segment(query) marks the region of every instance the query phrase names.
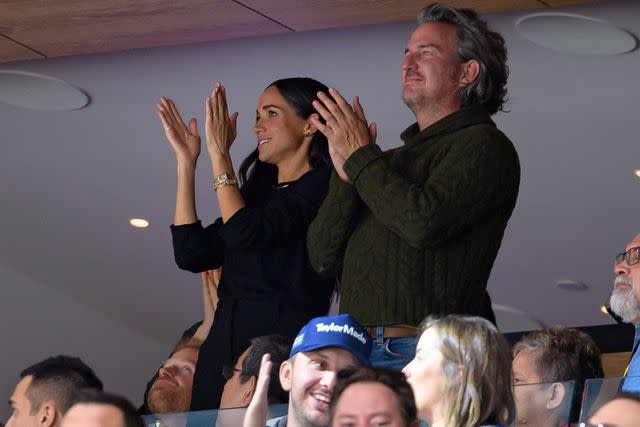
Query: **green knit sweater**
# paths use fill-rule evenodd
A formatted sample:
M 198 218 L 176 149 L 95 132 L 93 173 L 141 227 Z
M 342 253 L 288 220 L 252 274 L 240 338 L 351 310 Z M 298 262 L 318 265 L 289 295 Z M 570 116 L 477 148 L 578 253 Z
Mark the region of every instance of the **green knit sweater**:
M 512 143 L 496 126 L 484 108 L 464 107 L 420 132 L 416 123 L 402 132 L 403 146 L 384 152 L 375 144 L 360 148 L 347 159 L 343 168 L 354 185 L 344 183 L 333 173 L 328 194 L 308 232 L 307 242 L 311 263 L 319 274 L 340 277 L 341 312 L 349 313 L 365 324 L 418 324 L 428 315 L 443 315 L 453 313 L 477 315 L 492 319 L 486 285 L 508 221 L 514 208 L 518 192 L 520 172 L 518 156 Z

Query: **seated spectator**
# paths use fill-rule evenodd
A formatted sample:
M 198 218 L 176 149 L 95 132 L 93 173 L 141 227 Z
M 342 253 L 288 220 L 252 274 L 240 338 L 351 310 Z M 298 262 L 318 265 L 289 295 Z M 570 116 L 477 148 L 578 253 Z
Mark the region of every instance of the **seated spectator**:
M 289 393 L 288 414 L 271 425 L 280 427 L 329 426 L 329 406 L 338 371 L 363 365 L 369 365 L 369 357 L 371 350 L 371 339 L 362 325 L 348 314 L 334 316 L 318 317 L 313 319 L 303 327 L 295 338 L 288 360 L 282 363 L 279 368 L 279 377 L 282 388 Z M 265 427 L 267 412 L 267 393 L 272 365 L 269 355 L 265 355 L 262 360 L 257 387 L 243 423 L 244 427 Z
M 513 422 L 515 413 L 511 374 L 511 354 L 506 340 L 493 324 L 483 318 L 451 315 L 441 318 L 429 317 L 422 323 L 415 357 L 403 370 L 414 393 L 419 417 L 433 427 L 444 426 L 469 427 L 492 425 L 509 425 Z
M 288 403 L 288 393 L 283 390 L 277 374 L 281 363 L 287 359 L 291 349 L 292 339 L 288 337 L 273 334 L 251 339 L 251 345 L 238 359 L 235 366 L 227 366 L 223 371 L 226 381 L 220 403 L 220 409 L 248 407 L 255 390 L 263 354 L 269 354 L 273 364 L 267 399 L 269 404 L 277 404 Z
M 180 341 L 173 354 L 164 364 L 160 369 L 157 378 L 151 387 L 148 394 L 147 401 L 148 406 L 151 412 L 158 414 L 182 412 L 189 411 L 191 401 L 192 387 L 196 364 L 198 357 L 201 341 L 194 338 Z
M 396 370 L 381 368 L 362 367 L 353 371 L 341 371 L 331 397 L 330 410 L 330 426 L 340 426 L 361 427 L 376 426 L 405 427 L 418 427 L 417 411 L 413 393 L 403 374 Z
M 103 385 L 92 370 L 78 358 L 60 355 L 48 358 L 23 370 L 20 374 L 21 379 L 16 386 L 9 402 L 12 410 L 12 414 L 6 423 L 6 427 L 36 426 L 51 427 L 60 426 L 62 417 L 70 406 L 73 393 L 84 388 L 94 388 L 102 391 Z
M 579 417 L 582 392 L 584 387 L 585 380 L 592 378 L 600 378 L 604 377 L 600 352 L 592 338 L 581 331 L 561 326 L 555 326 L 549 329 L 531 332 L 522 338 L 513 348 L 513 377 L 515 386 L 542 383 L 541 388 L 529 387 L 515 387 L 514 396 L 515 396 L 517 425 L 556 426 L 564 423 L 569 415 L 572 422 L 577 422 Z M 575 382 L 574 393 L 566 393 L 564 385 L 558 382 L 571 380 Z M 564 408 L 571 408 L 570 415 L 563 411 Z
M 622 386 L 622 391 L 630 393 L 640 393 L 640 353 L 637 349 L 640 344 L 640 293 L 638 288 L 640 284 L 640 233 L 627 245 L 625 252 L 616 255 L 614 266 L 615 281 L 610 300 L 610 310 L 621 317 L 624 322 L 633 324 L 635 328 L 635 335 L 632 350 L 632 356 Z
M 62 423 L 62 427 L 144 427 L 144 424 L 133 405 L 125 398 L 112 394 L 96 390 L 88 390 L 79 391 L 74 397 L 72 405 L 64 417 Z
M 599 426 L 606 427 L 636 427 L 640 425 L 640 398 L 636 395 L 623 393 L 618 396 L 601 407 L 595 414 L 590 417 L 585 427 Z

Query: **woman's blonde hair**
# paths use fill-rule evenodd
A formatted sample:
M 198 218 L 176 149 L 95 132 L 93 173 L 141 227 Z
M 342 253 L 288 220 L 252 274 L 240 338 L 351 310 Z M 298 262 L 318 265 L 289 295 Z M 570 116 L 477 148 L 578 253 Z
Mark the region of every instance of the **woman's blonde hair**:
M 478 317 L 450 315 L 441 318 L 429 317 L 422 322 L 419 335 L 430 329 L 438 335 L 439 349 L 443 357 L 443 369 L 446 380 L 443 398 L 443 413 L 446 418 L 443 426 L 448 427 L 473 427 L 484 424 L 496 424 L 511 425 L 515 416 L 515 407 L 512 388 L 512 358 L 509 346 L 505 339 L 495 326 L 485 319 Z

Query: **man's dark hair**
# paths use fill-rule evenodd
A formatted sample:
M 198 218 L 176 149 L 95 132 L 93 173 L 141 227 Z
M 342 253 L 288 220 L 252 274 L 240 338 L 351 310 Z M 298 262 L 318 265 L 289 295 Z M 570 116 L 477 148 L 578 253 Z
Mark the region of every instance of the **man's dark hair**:
M 534 357 L 533 368 L 540 378 L 541 382 L 548 383 L 566 381 L 575 381 L 574 395 L 565 397 L 573 399 L 571 407 L 571 420 L 577 420 L 579 415 L 582 393 L 586 379 L 604 377 L 600 351 L 592 338 L 582 331 L 562 326 L 554 326 L 544 330 L 534 331 L 526 335 L 514 345 L 513 350 L 514 357 L 522 351 L 530 351 Z
M 498 33 L 489 30 L 486 22 L 479 18 L 478 14 L 473 9 L 457 9 L 441 3 L 433 3 L 422 9 L 418 16 L 418 24 L 433 23 L 442 23 L 452 25 L 457 28 L 458 50 L 458 59 L 462 63 L 472 60 L 478 61 L 480 68 L 478 76 L 474 82 L 460 88 L 459 95 L 463 106 L 472 105 L 483 105 L 492 115 L 498 111 L 504 111 L 503 107 L 506 100 L 506 87 L 509 71 L 507 64 L 507 53 L 503 37 Z
M 391 389 L 396 397 L 398 402 L 398 408 L 405 425 L 408 426 L 417 419 L 417 410 L 413 392 L 403 373 L 399 371 L 387 368 L 371 367 L 364 366 L 356 369 L 346 369 L 338 372 L 336 384 L 332 393 L 329 410 L 330 414 L 330 420 L 329 425 L 333 425 L 333 419 L 338 400 L 346 388 L 353 384 L 361 382 L 372 382 L 379 383 Z
M 288 359 L 292 344 L 292 338 L 279 335 L 272 334 L 251 339 L 251 346 L 249 351 L 242 364 L 242 372 L 239 379 L 243 383 L 247 382 L 251 377 L 258 377 L 262 356 L 267 353 L 270 354 L 273 363 L 270 378 L 268 393 L 268 404 L 288 403 L 288 393 L 282 389 L 279 379 L 279 370 L 281 363 Z
M 70 406 L 73 393 L 84 388 L 103 389 L 103 385 L 92 369 L 78 358 L 61 355 L 48 358 L 25 369 L 20 374 L 21 379 L 31 375 L 32 380 L 26 392 L 26 396 L 31 404 L 31 415 L 37 412 L 45 401 L 51 400 L 55 402 L 57 410 L 63 415 Z
M 79 404 L 97 404 L 110 405 L 115 407 L 121 411 L 123 416 L 123 427 L 144 427 L 144 423 L 142 419 L 138 414 L 134 406 L 125 398 L 115 394 L 107 393 L 97 389 L 82 389 L 73 394 L 72 405 Z

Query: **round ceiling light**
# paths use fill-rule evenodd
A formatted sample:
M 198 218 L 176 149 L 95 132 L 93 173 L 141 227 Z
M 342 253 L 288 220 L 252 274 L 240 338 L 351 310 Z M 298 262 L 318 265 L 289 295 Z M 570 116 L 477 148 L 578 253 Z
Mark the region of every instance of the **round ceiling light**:
M 529 40 L 543 47 L 561 52 L 588 55 L 611 55 L 627 53 L 635 49 L 637 45 L 637 40 L 631 33 L 606 22 L 585 16 L 558 12 L 546 12 L 526 15 L 517 20 L 515 25 L 520 34 Z
M 149 225 L 149 221 L 146 220 L 141 218 L 133 218 L 129 220 L 130 225 L 136 228 L 147 228 Z
M 23 71 L 11 70 L 0 70 L 0 102 L 29 109 L 42 110 L 69 111 L 81 109 L 89 103 L 89 96 L 80 89 L 66 82 L 47 75 Z

